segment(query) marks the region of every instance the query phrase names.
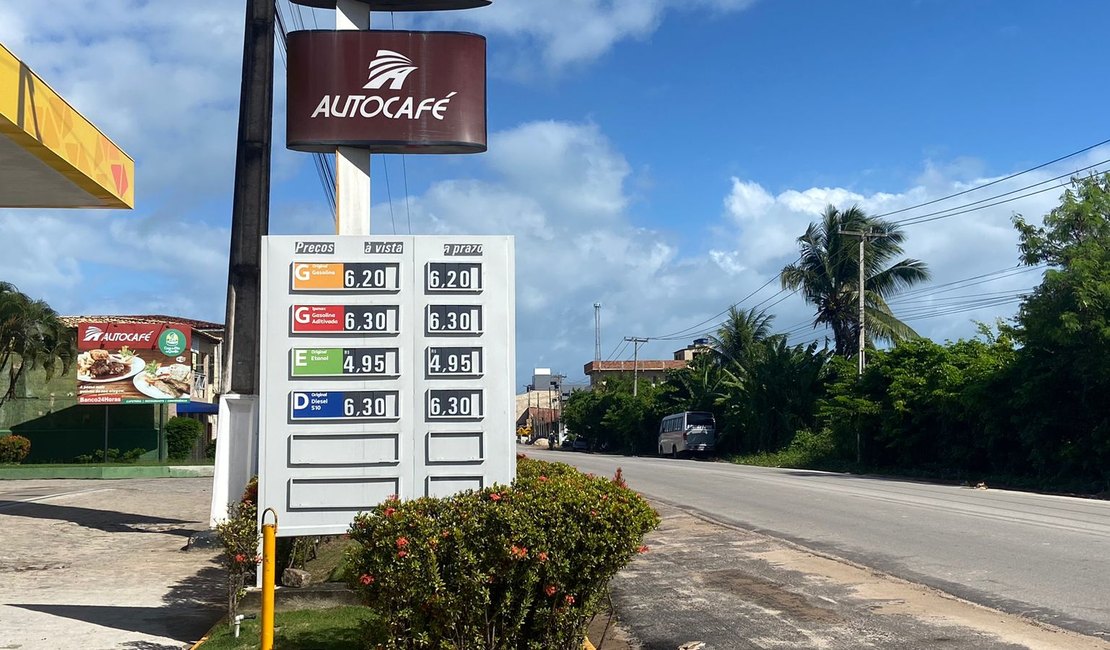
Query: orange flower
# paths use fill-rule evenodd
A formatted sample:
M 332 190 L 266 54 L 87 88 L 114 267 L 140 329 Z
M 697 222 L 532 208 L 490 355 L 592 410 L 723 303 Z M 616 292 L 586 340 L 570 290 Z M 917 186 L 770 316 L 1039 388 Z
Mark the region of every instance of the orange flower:
M 374 583 L 375 579 L 372 575 L 366 574 L 362 574 L 360 578 L 360 583 L 367 586 Z
M 545 552 L 540 552 L 537 556 L 541 563 L 542 562 L 546 562 L 548 558 L 548 554 Z
M 557 590 L 554 585 L 548 585 L 545 589 L 545 594 L 549 597 L 554 596 Z
M 523 559 L 527 556 L 528 552 L 527 548 L 519 547 L 513 544 L 510 549 L 510 554 L 513 558 L 518 559 Z
M 397 552 L 397 556 L 400 560 L 401 559 L 407 556 L 407 551 L 402 550 Z
M 496 492 L 492 492 L 494 493 L 490 493 L 489 498 L 493 501 L 497 502 L 501 500 L 502 498 L 501 494 L 500 494 Z
M 396 543 L 397 548 L 403 548 L 407 546 L 409 542 L 406 537 L 402 536 L 397 538 Z
M 385 517 L 391 517 L 395 514 L 396 510 L 394 507 L 390 506 L 384 509 L 383 513 Z
M 637 552 L 641 554 L 646 553 L 649 551 L 649 547 L 646 545 L 642 545 L 638 547 Z
M 544 475 L 542 475 L 538 477 L 538 480 L 541 482 L 546 482 L 550 479 Z
M 565 598 L 566 604 L 569 605 L 573 605 L 575 602 L 575 598 L 573 595 L 567 594 Z

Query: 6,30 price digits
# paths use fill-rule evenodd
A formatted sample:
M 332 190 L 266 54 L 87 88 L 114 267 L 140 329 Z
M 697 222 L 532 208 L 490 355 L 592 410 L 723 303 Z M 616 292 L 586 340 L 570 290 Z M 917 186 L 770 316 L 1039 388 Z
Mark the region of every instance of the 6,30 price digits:
M 398 308 L 394 306 L 347 306 L 345 310 L 343 327 L 346 332 L 385 334 L 398 332 Z
M 426 420 L 478 420 L 483 418 L 483 394 L 481 390 L 429 390 L 427 394 L 427 403 Z
M 482 264 L 477 262 L 464 263 L 448 262 L 429 262 L 426 267 L 426 290 L 430 293 L 478 293 L 482 291 Z
M 482 307 L 477 305 L 429 305 L 426 314 L 426 332 L 430 335 L 440 334 L 459 335 L 478 335 L 482 333 Z
M 482 375 L 482 347 L 428 347 L 427 352 L 426 375 L 430 377 L 476 377 Z

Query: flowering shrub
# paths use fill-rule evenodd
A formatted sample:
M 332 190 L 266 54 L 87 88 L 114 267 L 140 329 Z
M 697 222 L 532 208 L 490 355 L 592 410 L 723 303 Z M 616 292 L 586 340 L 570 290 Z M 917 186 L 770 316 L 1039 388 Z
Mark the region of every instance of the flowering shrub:
M 520 458 L 517 478 L 512 486 L 497 486 L 444 499 L 425 498 L 404 502 L 392 499 L 357 517 L 351 527 L 352 586 L 380 616 L 367 627 L 366 647 L 390 649 L 459 649 L 466 648 L 551 650 L 581 648 L 586 623 L 598 610 L 609 580 L 643 547 L 643 536 L 658 524 L 658 516 L 642 497 L 614 480 L 584 475 L 568 465 Z
M 29 455 L 31 448 L 31 441 L 25 437 L 15 434 L 0 437 L 0 464 L 15 463 L 21 463 Z
M 257 567 L 261 560 L 257 555 L 260 536 L 257 521 L 257 477 L 253 477 L 248 484 L 243 495 L 238 503 L 229 504 L 227 519 L 216 526 L 217 535 L 224 546 L 223 562 L 227 570 L 228 580 L 228 615 L 229 621 L 235 616 L 248 579 L 253 581 Z

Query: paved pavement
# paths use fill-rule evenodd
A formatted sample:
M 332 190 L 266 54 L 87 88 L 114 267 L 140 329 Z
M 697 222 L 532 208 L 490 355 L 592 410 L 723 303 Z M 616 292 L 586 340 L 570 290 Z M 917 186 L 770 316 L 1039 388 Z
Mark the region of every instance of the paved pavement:
M 214 551 L 182 551 L 191 533 L 207 528 L 211 478 L 90 480 L 0 480 L 0 650 L 132 648 L 150 650 L 183 648 L 200 638 L 221 615 L 224 595 L 221 573 Z

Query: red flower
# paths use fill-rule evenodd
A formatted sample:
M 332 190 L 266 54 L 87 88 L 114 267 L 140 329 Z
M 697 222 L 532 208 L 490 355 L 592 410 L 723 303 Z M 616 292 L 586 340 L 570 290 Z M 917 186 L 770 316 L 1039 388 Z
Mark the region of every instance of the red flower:
M 391 517 L 395 514 L 396 510 L 396 509 L 391 506 L 389 506 L 384 509 L 383 513 L 385 517 Z
M 400 560 L 401 559 L 407 556 L 407 551 L 402 550 L 397 552 L 397 556 Z
M 234 556 L 234 561 L 237 563 L 245 563 L 246 561 L 246 557 L 244 554 L 240 553 Z
M 528 552 L 526 548 L 515 546 L 517 545 L 512 545 L 510 549 L 510 554 L 513 558 L 518 559 L 523 559 L 527 556 Z
M 362 574 L 360 578 L 360 583 L 367 586 L 374 583 L 375 579 L 372 575 L 366 574 Z
M 546 562 L 548 558 L 548 554 L 545 552 L 540 552 L 537 556 L 541 563 L 542 562 Z
M 649 547 L 646 545 L 642 545 L 638 547 L 637 552 L 641 554 L 646 553 L 649 551 Z
M 546 482 L 549 480 L 547 476 L 542 475 L 538 477 L 538 480 L 541 482 Z
M 549 597 L 554 596 L 557 590 L 554 585 L 548 585 L 545 589 L 545 594 Z
M 409 542 L 406 537 L 402 536 L 397 538 L 396 543 L 397 548 L 403 548 L 407 546 Z
M 595 519 L 598 515 L 598 511 L 596 510 L 591 510 L 591 517 L 595 517 Z
M 496 492 L 492 492 L 494 493 L 490 493 L 489 497 L 492 501 L 497 502 L 501 500 L 502 499 L 502 495 Z
M 575 602 L 575 598 L 573 595 L 567 594 L 565 597 L 566 604 L 569 605 L 573 605 Z

